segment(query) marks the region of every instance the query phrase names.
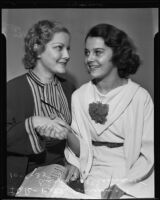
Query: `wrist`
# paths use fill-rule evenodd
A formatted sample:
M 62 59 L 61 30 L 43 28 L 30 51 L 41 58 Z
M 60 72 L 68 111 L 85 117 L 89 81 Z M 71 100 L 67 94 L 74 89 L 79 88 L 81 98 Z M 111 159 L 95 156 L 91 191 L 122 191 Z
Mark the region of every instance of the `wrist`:
M 38 117 L 37 116 L 33 116 L 32 119 L 33 128 L 36 129 L 38 126 Z
M 32 116 L 32 120 L 33 128 L 35 128 L 36 130 L 37 127 L 45 125 L 46 119 L 45 121 L 46 117 L 38 116 Z

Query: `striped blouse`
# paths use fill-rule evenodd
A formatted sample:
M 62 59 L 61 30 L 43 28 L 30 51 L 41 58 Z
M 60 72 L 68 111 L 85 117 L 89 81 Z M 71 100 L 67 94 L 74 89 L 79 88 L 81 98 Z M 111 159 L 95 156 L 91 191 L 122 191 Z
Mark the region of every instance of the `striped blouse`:
M 27 79 L 31 88 L 34 100 L 34 116 L 43 116 L 52 117 L 56 116 L 62 119 L 68 123 L 69 125 L 71 122 L 71 117 L 69 109 L 67 100 L 60 83 L 57 77 L 55 75 L 52 82 L 45 84 L 30 70 L 27 75 Z M 42 152 L 44 149 L 40 143 L 40 140 L 34 128 L 33 129 L 32 117 L 29 117 L 29 118 L 25 120 L 25 125 L 27 133 L 28 133 L 31 144 L 33 150 L 35 154 Z M 52 143 L 53 139 L 46 138 L 46 143 L 47 141 L 48 146 L 53 144 Z

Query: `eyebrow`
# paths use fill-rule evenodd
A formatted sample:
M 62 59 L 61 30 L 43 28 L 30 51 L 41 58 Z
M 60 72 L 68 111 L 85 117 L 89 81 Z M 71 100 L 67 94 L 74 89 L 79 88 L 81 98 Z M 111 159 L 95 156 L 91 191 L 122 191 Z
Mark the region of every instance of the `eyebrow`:
M 96 47 L 98 48 L 93 48 L 93 50 L 106 50 L 104 48 Z M 86 47 L 85 50 L 88 50 Z
M 53 44 L 56 45 L 63 45 L 64 47 L 64 43 L 58 42 L 53 43 L 55 42 L 50 43 L 52 46 Z

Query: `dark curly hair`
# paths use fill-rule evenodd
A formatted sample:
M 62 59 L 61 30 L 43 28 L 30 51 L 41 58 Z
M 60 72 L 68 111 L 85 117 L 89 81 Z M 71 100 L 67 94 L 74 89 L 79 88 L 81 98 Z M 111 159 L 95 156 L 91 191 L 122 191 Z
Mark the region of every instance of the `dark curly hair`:
M 46 20 L 42 20 L 32 26 L 29 30 L 25 38 L 24 37 L 25 47 L 25 54 L 23 60 L 24 65 L 26 69 L 32 69 L 36 66 L 37 58 L 38 60 L 38 55 L 44 51 L 47 43 L 52 40 L 54 34 L 58 32 L 64 32 L 70 35 L 70 34 L 67 28 L 63 27 L 60 23 L 52 21 Z
M 105 44 L 106 45 L 111 48 L 112 48 L 113 52 L 112 62 L 114 66 L 116 66 L 118 69 L 118 73 L 121 78 L 127 78 L 129 75 L 134 74 L 135 74 L 137 70 L 141 63 L 140 58 L 136 53 L 136 49 L 133 43 L 126 33 L 124 31 L 120 30 L 112 25 L 108 24 L 99 24 L 90 29 L 86 36 L 85 41 L 86 43 L 87 38 L 90 37 L 100 37 L 104 40 Z

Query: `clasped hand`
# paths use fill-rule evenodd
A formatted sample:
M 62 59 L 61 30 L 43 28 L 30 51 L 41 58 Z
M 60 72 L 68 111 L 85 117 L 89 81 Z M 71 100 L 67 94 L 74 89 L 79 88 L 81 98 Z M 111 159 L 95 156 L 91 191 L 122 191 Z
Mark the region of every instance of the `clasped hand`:
M 78 168 L 73 165 L 72 165 L 68 163 L 67 165 L 66 163 L 66 167 L 65 165 L 66 169 L 65 182 L 68 183 L 71 181 L 76 181 L 80 176 L 80 172 Z
M 57 117 L 53 118 L 55 119 L 51 119 L 48 117 L 44 117 L 36 116 L 34 117 L 33 118 L 33 123 L 34 127 L 38 133 L 42 136 L 53 138 L 61 140 L 66 139 L 68 134 L 71 132 L 72 132 L 70 127 L 66 122 L 61 119 Z

